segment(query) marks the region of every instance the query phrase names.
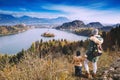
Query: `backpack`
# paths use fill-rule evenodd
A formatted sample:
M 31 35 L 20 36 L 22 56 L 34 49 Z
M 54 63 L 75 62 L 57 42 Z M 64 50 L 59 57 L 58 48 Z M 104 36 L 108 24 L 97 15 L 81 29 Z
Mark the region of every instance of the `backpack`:
M 88 48 L 86 55 L 91 59 L 94 57 L 95 57 L 99 56 L 103 53 L 97 50 L 100 50 L 95 42 L 89 39 L 89 43 Z M 102 40 L 104 39 L 100 36 L 96 36 L 97 39 Z
M 93 42 L 93 48 L 92 53 L 93 57 L 101 56 L 102 54 L 103 53 L 98 51 L 98 48 L 97 44 Z

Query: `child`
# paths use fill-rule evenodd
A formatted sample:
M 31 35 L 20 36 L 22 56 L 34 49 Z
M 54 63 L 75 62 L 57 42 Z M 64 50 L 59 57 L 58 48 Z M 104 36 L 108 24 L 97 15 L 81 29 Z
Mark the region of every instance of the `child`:
M 97 50 L 99 54 L 95 54 L 99 56 L 102 54 L 102 45 L 101 45 L 103 42 L 103 40 L 100 35 L 94 35 L 90 37 L 90 40 L 96 43 L 97 45 Z
M 80 51 L 77 51 L 76 54 L 77 55 L 73 57 L 73 62 L 75 70 L 75 76 L 81 76 L 82 72 L 82 63 L 84 60 L 84 59 L 81 55 Z

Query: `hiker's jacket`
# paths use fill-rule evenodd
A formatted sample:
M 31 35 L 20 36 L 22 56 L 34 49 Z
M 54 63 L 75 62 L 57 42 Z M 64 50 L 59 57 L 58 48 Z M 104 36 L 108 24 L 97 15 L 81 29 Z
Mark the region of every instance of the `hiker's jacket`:
M 81 56 L 74 56 L 73 58 L 73 62 L 74 66 L 82 66 L 82 62 L 83 62 L 85 58 L 84 58 Z

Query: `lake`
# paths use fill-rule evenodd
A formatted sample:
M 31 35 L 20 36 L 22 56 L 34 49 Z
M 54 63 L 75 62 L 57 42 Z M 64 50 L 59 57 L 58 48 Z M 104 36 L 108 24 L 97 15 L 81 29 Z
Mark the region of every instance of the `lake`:
M 53 39 L 57 40 L 64 39 L 71 41 L 76 41 L 83 40 L 87 39 L 87 37 L 81 36 L 68 32 L 58 30 L 54 29 L 40 28 L 34 28 L 36 29 L 31 29 L 22 33 L 12 35 L 4 36 L 0 37 L 0 53 L 3 54 L 15 54 L 19 52 L 23 49 L 25 49 L 25 50 L 29 48 L 31 46 L 32 42 L 33 42 L 43 39 L 43 41 L 48 41 Z M 46 32 L 50 32 L 55 34 L 55 37 L 50 38 L 44 37 L 41 36 L 42 32 L 43 33 Z

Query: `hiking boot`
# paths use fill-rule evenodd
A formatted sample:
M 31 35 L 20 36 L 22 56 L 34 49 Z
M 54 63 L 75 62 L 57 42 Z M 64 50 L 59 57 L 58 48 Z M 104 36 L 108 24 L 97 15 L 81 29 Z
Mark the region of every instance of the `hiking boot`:
M 96 78 L 96 74 L 94 72 L 92 75 L 93 78 Z
M 91 77 L 90 73 L 86 73 L 85 76 L 90 79 Z

